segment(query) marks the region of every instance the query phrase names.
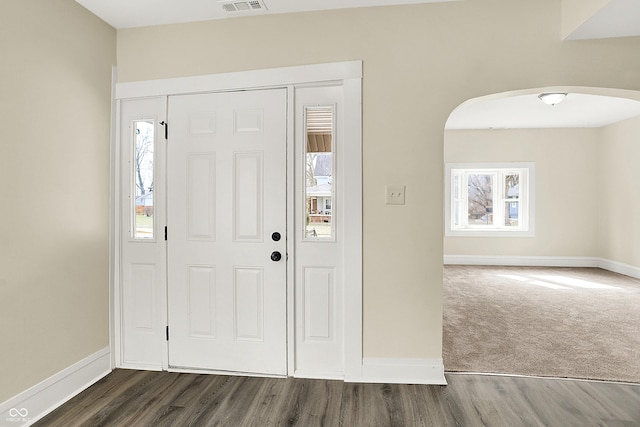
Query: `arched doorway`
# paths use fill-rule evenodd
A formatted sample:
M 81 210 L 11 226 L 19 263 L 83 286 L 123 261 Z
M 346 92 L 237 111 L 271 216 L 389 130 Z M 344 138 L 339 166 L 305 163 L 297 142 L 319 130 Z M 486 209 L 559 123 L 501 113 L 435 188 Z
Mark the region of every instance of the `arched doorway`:
M 444 243 L 445 278 L 444 307 L 444 362 L 446 370 L 635 381 L 640 381 L 638 362 L 627 358 L 629 347 L 640 348 L 631 329 L 640 322 L 629 302 L 640 296 L 640 198 L 637 160 L 640 156 L 640 92 L 593 88 L 551 87 L 496 94 L 467 101 L 451 113 L 445 130 L 446 224 Z M 484 198 L 492 200 L 481 214 L 472 210 L 474 194 L 468 177 L 477 175 L 487 178 Z M 524 188 L 524 180 L 509 191 L 506 181 L 520 167 L 531 167 L 529 189 Z M 544 105 L 538 97 L 542 93 L 568 93 L 562 104 Z M 529 215 L 528 234 L 509 227 Z M 528 189 L 530 206 L 522 206 Z M 465 222 L 455 218 L 478 216 Z M 522 210 L 510 211 L 517 203 Z

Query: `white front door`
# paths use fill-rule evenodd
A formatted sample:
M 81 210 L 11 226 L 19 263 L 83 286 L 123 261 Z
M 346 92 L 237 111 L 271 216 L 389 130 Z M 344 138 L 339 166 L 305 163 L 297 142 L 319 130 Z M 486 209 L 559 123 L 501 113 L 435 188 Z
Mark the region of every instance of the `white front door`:
M 169 342 L 168 362 L 170 367 L 282 375 L 287 374 L 286 333 L 286 177 L 287 93 L 285 89 L 187 95 L 169 97 L 169 133 L 167 153 L 168 310 Z

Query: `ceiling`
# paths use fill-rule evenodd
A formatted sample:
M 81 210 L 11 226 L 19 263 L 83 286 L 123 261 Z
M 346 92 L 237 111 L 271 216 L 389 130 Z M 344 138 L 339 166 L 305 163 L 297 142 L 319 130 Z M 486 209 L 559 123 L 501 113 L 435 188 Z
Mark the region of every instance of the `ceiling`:
M 589 94 L 571 93 L 560 103 L 554 106 L 546 105 L 538 99 L 538 93 L 498 98 L 490 97 L 484 99 L 468 101 L 462 104 L 452 112 L 446 124 L 445 128 L 449 130 L 472 129 L 505 129 L 528 128 L 579 128 L 600 127 L 640 115 L 640 101 L 626 98 Z
M 156 0 L 75 0 L 116 29 L 220 19 L 265 14 L 274 14 L 348 8 L 426 3 L 438 3 L 462 0 Z M 572 93 L 562 103 L 552 107 L 544 104 L 537 98 L 537 94 L 532 94 L 468 101 L 457 108 L 451 115 L 447 123 L 446 129 L 531 128 L 585 127 L 599 127 L 631 117 L 640 115 L 640 101 L 607 96 Z M 594 12 L 589 11 L 587 19 L 579 19 L 580 24 L 567 36 L 565 40 L 592 39 L 614 37 L 640 36 L 640 0 L 596 0 L 601 6 Z M 573 6 L 578 5 L 578 13 L 596 3 L 577 3 L 571 0 Z
M 117 29 L 156 25 L 201 21 L 264 14 L 273 14 L 360 7 L 426 3 L 438 3 L 462 0 L 178 0 L 75 0 L 79 3 Z M 590 12 L 586 20 L 581 18 L 580 25 L 567 36 L 569 40 L 633 36 L 640 36 L 640 0 L 597 0 L 602 6 L 594 12 Z M 594 1 L 578 8 L 590 8 Z
M 264 14 L 273 14 L 375 6 L 427 3 L 439 3 L 458 0 L 303 0 L 239 0 L 233 1 L 213 0 L 75 0 L 116 29 L 166 24 L 192 22 Z M 234 4 L 245 10 L 229 12 L 224 9 L 237 9 Z
M 605 5 L 601 7 L 566 37 L 566 40 L 591 39 L 618 37 L 636 36 L 640 35 L 640 1 L 636 0 L 607 0 Z M 585 7 L 588 7 L 588 2 L 585 2 Z

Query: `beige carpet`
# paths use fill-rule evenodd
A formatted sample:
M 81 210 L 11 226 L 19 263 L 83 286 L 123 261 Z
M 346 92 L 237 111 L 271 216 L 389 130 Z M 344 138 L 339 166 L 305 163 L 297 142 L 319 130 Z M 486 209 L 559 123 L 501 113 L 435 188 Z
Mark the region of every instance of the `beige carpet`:
M 444 363 L 446 371 L 497 373 L 623 381 L 640 383 L 640 280 L 594 268 L 560 268 L 444 266 Z

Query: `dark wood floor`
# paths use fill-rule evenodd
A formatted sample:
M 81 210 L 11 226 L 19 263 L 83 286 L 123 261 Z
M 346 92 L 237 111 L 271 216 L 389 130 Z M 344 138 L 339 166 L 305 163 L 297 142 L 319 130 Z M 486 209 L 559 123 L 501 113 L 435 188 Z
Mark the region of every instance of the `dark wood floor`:
M 632 385 L 564 380 L 458 374 L 447 375 L 448 386 L 440 386 L 344 383 L 339 381 L 258 378 L 124 370 L 115 371 L 41 420 L 36 426 L 283 426 L 493 426 L 581 426 L 605 426 L 609 427 L 640 426 L 640 385 Z

